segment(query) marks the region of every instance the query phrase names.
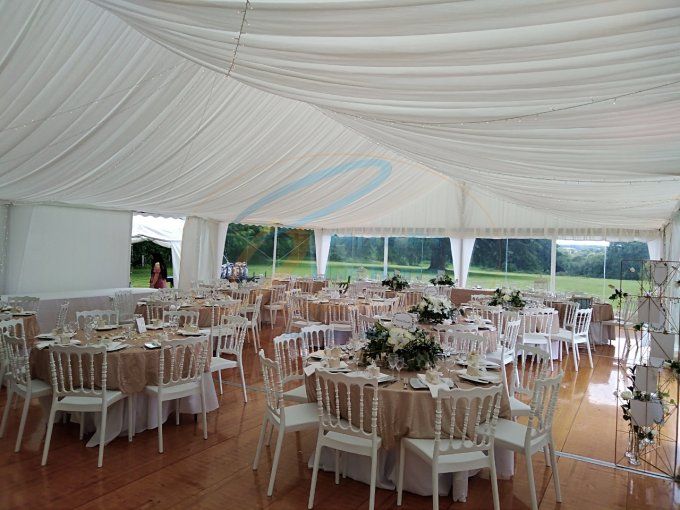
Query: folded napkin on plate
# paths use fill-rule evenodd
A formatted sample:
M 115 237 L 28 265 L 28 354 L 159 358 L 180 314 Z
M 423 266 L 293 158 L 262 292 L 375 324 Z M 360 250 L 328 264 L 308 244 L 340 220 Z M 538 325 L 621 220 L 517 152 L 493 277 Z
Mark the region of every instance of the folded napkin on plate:
M 325 368 L 332 372 L 333 371 L 345 371 L 348 369 L 348 365 L 342 360 L 337 368 L 332 368 L 328 367 L 326 363 L 322 362 L 314 362 L 310 363 L 304 368 L 304 372 L 306 376 L 310 376 L 315 373 L 317 368 Z
M 34 346 L 35 349 L 41 350 L 52 345 L 62 345 L 53 340 L 49 341 L 45 341 L 37 342 Z M 81 341 L 72 339 L 70 341 L 70 345 L 80 345 Z
M 314 374 L 317 368 L 322 366 L 321 363 L 315 362 L 313 362 L 304 367 L 304 371 L 305 375 L 309 377 L 310 376 Z
M 445 380 L 440 378 L 439 384 L 432 384 L 427 381 L 425 374 L 417 374 L 419 380 L 428 386 L 429 389 L 433 398 L 437 398 L 439 389 L 449 390 L 448 384 L 446 384 Z

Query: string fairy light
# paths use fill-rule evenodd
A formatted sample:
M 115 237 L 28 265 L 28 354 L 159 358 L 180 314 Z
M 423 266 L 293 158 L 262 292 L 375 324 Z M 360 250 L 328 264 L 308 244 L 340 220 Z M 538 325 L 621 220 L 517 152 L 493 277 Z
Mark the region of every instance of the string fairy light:
M 229 77 L 235 68 L 238 51 L 242 43 L 241 40 L 244 33 L 244 26 L 250 26 L 246 19 L 247 11 L 252 9 L 252 5 L 250 4 L 250 0 L 246 0 L 245 5 L 243 10 L 239 12 L 242 16 L 238 35 L 233 38 L 235 42 L 230 65 L 225 75 L 225 79 Z

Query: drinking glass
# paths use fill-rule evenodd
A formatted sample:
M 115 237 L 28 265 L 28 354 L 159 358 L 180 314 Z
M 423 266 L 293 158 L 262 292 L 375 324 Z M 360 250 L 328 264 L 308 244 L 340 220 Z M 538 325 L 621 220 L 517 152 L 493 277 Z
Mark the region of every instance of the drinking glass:
M 397 357 L 395 367 L 397 371 L 397 381 L 401 381 L 400 373 L 403 368 L 404 368 L 405 364 L 405 360 L 401 357 Z M 406 389 L 406 384 L 404 381 L 404 386 Z
M 85 320 L 83 326 L 83 330 L 85 339 L 87 343 L 90 343 L 92 338 L 94 327 L 92 320 Z
M 394 373 L 399 357 L 399 356 L 394 353 L 390 353 L 387 357 L 388 366 L 392 371 L 394 377 Z

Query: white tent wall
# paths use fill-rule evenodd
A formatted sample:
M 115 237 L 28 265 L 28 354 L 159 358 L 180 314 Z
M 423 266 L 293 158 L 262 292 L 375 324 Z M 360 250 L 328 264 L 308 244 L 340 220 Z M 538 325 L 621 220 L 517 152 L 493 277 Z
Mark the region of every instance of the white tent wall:
M 177 287 L 180 277 L 180 270 L 183 230 L 185 221 L 184 218 L 171 218 L 155 216 L 143 214 L 134 214 L 133 218 L 131 239 L 133 243 L 149 240 L 161 246 L 171 249 L 171 253 L 173 270 L 173 279 Z
M 475 243 L 475 238 L 450 238 L 450 242 L 451 248 L 454 273 L 460 287 L 465 287 L 467 283 L 471 259 Z
M 76 291 L 128 287 L 130 274 L 130 244 L 132 213 L 128 212 L 43 205 L 22 205 L 9 206 L 7 261 L 4 294 L 17 294 Z
M 331 242 L 331 235 L 320 229 L 314 229 L 316 263 L 316 270 L 317 276 L 325 276 L 327 268 Z
M 180 266 L 181 277 L 178 284 L 180 289 L 191 289 L 192 282 L 203 281 L 209 281 L 218 278 L 222 261 L 228 226 L 228 222 L 221 222 L 190 216 L 185 221 L 182 240 L 182 256 Z
M 7 263 L 8 235 L 9 231 L 8 230 L 9 204 L 0 203 L 0 295 L 4 294 L 5 284 L 5 279 Z

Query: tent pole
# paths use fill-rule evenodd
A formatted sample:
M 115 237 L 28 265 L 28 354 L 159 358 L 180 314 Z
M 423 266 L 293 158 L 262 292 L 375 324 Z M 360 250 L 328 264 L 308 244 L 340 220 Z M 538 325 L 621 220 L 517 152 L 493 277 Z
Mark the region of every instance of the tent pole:
M 603 272 L 603 276 L 602 293 L 602 297 L 603 301 L 605 299 L 606 287 L 606 280 L 607 276 L 606 272 L 607 256 L 607 245 L 605 245 L 604 247 L 604 251 Z
M 387 278 L 388 272 L 388 247 L 389 243 L 388 242 L 389 237 L 384 237 L 384 248 L 383 269 L 383 278 Z
M 272 280 L 275 276 L 276 268 L 277 248 L 278 230 L 278 226 L 275 226 L 274 237 L 273 251 L 272 264 Z
M 557 245 L 556 242 L 556 238 L 551 238 L 551 250 L 550 269 L 550 273 L 549 292 L 555 292 L 556 288 L 556 249 Z

